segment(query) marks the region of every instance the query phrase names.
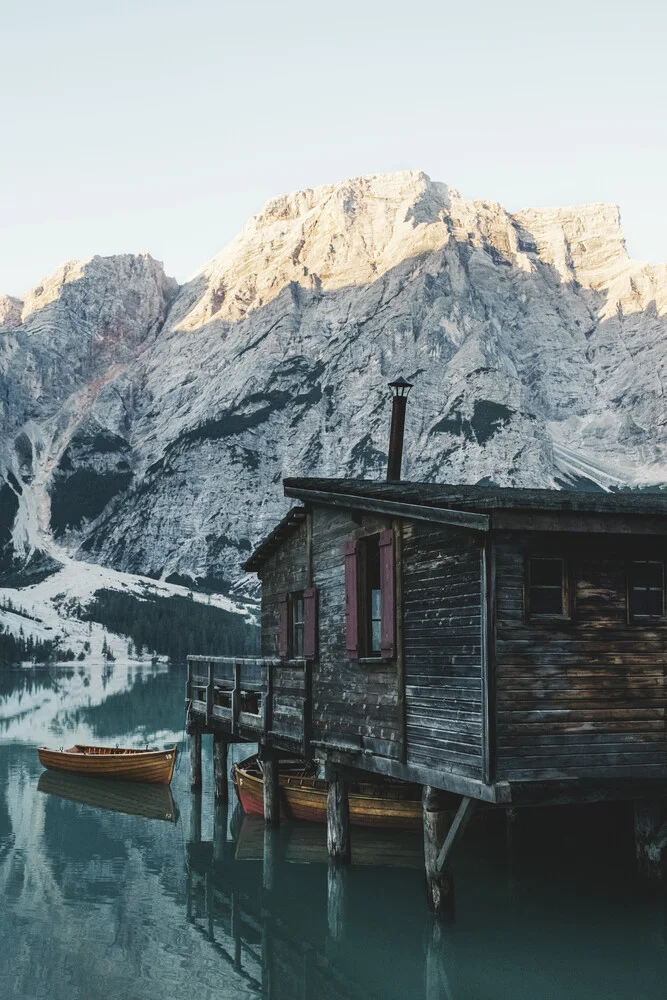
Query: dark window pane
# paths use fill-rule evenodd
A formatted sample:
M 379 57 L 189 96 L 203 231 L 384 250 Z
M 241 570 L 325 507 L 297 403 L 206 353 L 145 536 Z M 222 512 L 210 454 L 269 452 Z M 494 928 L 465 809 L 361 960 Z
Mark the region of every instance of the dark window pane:
M 563 567 L 562 559 L 531 559 L 530 564 L 530 580 L 531 586 L 556 586 L 560 588 L 562 585 Z
M 642 590 L 633 590 L 631 593 L 631 612 L 633 616 L 641 616 L 645 617 L 649 615 L 649 592 L 644 589 Z
M 563 612 L 562 590 L 560 586 L 556 588 L 548 587 L 532 587 L 530 593 L 530 610 L 531 614 L 540 615 L 561 615 Z
M 663 563 L 655 561 L 635 561 L 632 565 L 632 578 L 633 586 L 642 587 L 652 587 L 662 589 L 663 585 Z
M 662 589 L 657 590 L 655 589 L 648 592 L 648 598 L 649 614 L 654 617 L 660 617 L 663 613 L 663 594 Z

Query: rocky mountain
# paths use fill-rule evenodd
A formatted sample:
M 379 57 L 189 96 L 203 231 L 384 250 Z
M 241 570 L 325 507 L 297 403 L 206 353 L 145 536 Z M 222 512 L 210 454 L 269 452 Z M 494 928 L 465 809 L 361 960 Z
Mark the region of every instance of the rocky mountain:
M 458 482 L 599 488 L 656 486 L 667 481 L 667 418 L 663 382 L 667 375 L 667 267 L 634 262 L 627 256 L 617 208 L 605 204 L 507 213 L 498 203 L 463 200 L 455 190 L 417 171 L 365 177 L 273 199 L 231 243 L 180 289 L 149 256 L 110 257 L 66 264 L 21 300 L 0 298 L 0 475 L 0 531 L 6 562 L 42 550 L 168 579 L 194 578 L 230 588 L 243 558 L 286 508 L 280 479 L 297 474 L 383 476 L 391 405 L 386 383 L 401 373 L 416 382 L 407 410 L 405 478 Z

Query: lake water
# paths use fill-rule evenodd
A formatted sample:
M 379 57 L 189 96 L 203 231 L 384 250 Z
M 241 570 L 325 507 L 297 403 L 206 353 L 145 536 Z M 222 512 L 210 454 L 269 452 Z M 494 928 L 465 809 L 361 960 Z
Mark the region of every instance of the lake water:
M 0 997 L 21 1000 L 180 1000 L 264 997 L 283 1000 L 481 1000 L 538 998 L 664 1000 L 667 980 L 667 904 L 643 892 L 634 875 L 629 817 L 622 807 L 520 813 L 509 841 L 503 816 L 492 816 L 472 830 L 456 862 L 456 921 L 441 927 L 432 923 L 423 897 L 420 835 L 353 832 L 353 865 L 342 873 L 327 869 L 324 828 L 286 823 L 276 834 L 265 834 L 263 822 L 242 817 L 232 800 L 226 815 L 213 809 L 211 747 L 204 739 L 204 794 L 193 799 L 188 788 L 188 760 L 184 755 L 170 791 L 66 780 L 42 771 L 34 748 L 42 743 L 57 747 L 77 742 L 165 745 L 183 739 L 184 669 L 115 665 L 0 674 Z

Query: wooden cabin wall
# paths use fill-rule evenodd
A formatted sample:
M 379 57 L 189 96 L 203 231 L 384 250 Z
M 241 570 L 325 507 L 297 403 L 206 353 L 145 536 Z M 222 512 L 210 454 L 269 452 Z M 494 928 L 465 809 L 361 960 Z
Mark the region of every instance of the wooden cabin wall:
M 646 558 L 646 543 L 609 535 L 565 535 L 546 537 L 528 533 L 504 533 L 495 538 L 496 618 L 495 664 L 497 764 L 496 777 L 510 779 L 591 776 L 648 776 L 667 763 L 665 716 L 665 646 L 667 631 L 664 624 L 628 624 L 625 557 Z M 526 621 L 524 586 L 526 557 L 550 552 L 567 557 L 574 594 L 572 621 L 562 622 Z
M 319 600 L 319 659 L 313 672 L 313 726 L 315 738 L 361 746 L 388 757 L 400 757 L 400 729 L 397 669 L 395 662 L 362 662 L 349 659 L 346 650 L 344 545 L 346 541 L 377 533 L 391 526 L 389 518 L 361 514 L 355 519 L 350 511 L 315 506 L 313 513 L 313 577 Z
M 477 537 L 468 532 L 428 523 L 405 521 L 403 531 L 403 620 L 406 690 L 407 762 L 480 779 L 483 767 L 482 646 L 481 542 Z
M 279 607 L 280 600 L 285 594 L 304 590 L 307 585 L 307 530 L 305 520 L 290 536 L 286 538 L 265 563 L 260 574 L 262 586 L 261 619 L 262 656 L 277 657 L 279 653 L 280 612 Z M 303 670 L 285 665 L 274 669 L 273 727 L 277 732 L 299 739 L 303 731 L 303 708 L 304 686 Z

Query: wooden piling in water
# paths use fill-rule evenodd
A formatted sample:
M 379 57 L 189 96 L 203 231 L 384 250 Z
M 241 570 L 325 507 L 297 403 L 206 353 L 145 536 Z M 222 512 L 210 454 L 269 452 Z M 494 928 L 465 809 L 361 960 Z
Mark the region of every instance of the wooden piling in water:
M 279 763 L 277 755 L 271 750 L 264 749 L 262 752 L 263 774 L 264 816 L 267 825 L 276 828 L 280 826 L 280 796 L 279 773 Z
M 451 805 L 446 794 L 431 786 L 425 785 L 422 794 L 425 874 L 427 901 L 433 913 L 438 916 L 452 915 L 454 906 L 454 889 L 452 872 L 448 864 L 438 867 L 438 859 L 451 824 Z
M 192 790 L 200 790 L 202 786 L 202 734 L 200 729 L 194 728 L 190 735 L 190 770 L 191 776 L 190 785 Z
M 213 761 L 215 801 L 219 803 L 227 803 L 229 794 L 228 789 L 228 748 L 229 744 L 227 739 L 223 734 L 216 732 L 213 739 Z
M 654 883 L 661 881 L 665 876 L 664 849 L 667 844 L 666 828 L 667 823 L 662 824 L 663 803 L 659 798 L 634 800 L 634 820 L 635 842 L 637 865 L 640 876 L 649 882 Z
M 344 775 L 336 770 L 331 770 L 329 776 L 327 803 L 327 846 L 330 859 L 337 864 L 348 864 L 351 857 L 350 822 L 349 815 L 348 783 Z
M 343 866 L 331 863 L 328 868 L 327 879 L 327 923 L 329 935 L 332 942 L 337 945 L 341 943 L 344 937 L 345 925 L 347 869 Z

